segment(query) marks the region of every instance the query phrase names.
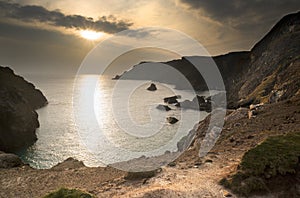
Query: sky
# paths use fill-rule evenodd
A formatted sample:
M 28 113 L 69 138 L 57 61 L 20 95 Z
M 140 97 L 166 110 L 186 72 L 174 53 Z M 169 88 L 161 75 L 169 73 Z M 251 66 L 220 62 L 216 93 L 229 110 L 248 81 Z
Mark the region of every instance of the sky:
M 0 0 L 0 65 L 9 66 L 21 72 L 28 72 L 61 73 L 68 72 L 75 73 L 81 63 L 89 52 L 99 43 L 122 31 L 133 30 L 137 28 L 152 27 L 168 28 L 185 33 L 199 42 L 212 55 L 224 54 L 231 51 L 248 50 L 271 29 L 274 24 L 287 14 L 300 11 L 300 0 L 287 0 L 283 1 L 271 0 L 254 0 L 250 1 L 234 0 L 157 0 L 75 0 L 10 0 L 4 1 Z M 133 36 L 142 39 L 148 35 L 132 31 Z M 87 36 L 83 35 L 83 30 L 91 30 L 96 32 L 86 32 Z M 95 40 L 89 40 L 95 37 L 100 37 Z

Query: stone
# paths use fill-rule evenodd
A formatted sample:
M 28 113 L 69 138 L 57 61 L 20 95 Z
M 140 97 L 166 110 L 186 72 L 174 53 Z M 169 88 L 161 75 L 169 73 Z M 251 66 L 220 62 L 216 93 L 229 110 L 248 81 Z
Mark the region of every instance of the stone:
M 173 124 L 177 123 L 179 120 L 177 118 L 173 117 L 168 117 L 167 119 L 168 123 Z
M 178 99 L 182 98 L 181 97 L 180 95 L 174 95 L 176 96 L 166 97 L 164 98 L 164 102 L 168 104 L 176 104 L 174 103 L 178 104 L 177 98 Z
M 204 163 L 212 163 L 214 161 L 210 159 L 208 159 L 204 161 L 206 162 Z
M 149 91 L 156 91 L 157 89 L 156 85 L 154 83 L 150 83 L 152 84 L 146 89 Z
M 9 168 L 18 167 L 24 165 L 20 158 L 17 155 L 9 153 L 1 153 L 0 156 L 0 168 Z

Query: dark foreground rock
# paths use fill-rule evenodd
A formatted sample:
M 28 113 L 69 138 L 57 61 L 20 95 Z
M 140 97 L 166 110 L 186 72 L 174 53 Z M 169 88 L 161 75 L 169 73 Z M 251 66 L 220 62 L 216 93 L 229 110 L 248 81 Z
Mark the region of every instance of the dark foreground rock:
M 1 153 L 0 154 L 0 168 L 10 168 L 17 167 L 23 165 L 22 161 L 21 160 L 17 155 L 9 153 L 3 153 L 5 152 Z
M 37 139 L 35 131 L 39 126 L 38 115 L 34 110 L 47 105 L 47 100 L 40 90 L 37 90 L 34 85 L 26 81 L 22 77 L 15 75 L 13 71 L 9 68 L 5 67 L 0 67 L 0 136 L 0 150 L 7 152 L 14 152 L 25 147 L 30 145 L 34 143 Z

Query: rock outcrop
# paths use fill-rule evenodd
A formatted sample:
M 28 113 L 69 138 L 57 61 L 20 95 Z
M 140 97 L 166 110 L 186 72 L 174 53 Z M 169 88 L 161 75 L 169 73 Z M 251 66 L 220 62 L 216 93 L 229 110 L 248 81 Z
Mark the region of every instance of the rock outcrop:
M 0 152 L 0 168 L 9 168 L 18 167 L 22 165 L 23 165 L 23 163 L 20 158 L 16 155 L 15 154 L 7 153 Z
M 36 138 L 35 130 L 39 127 L 38 116 L 35 110 L 44 106 L 47 104 L 47 100 L 40 90 L 36 89 L 33 84 L 26 81 L 21 77 L 14 74 L 13 70 L 7 67 L 0 67 L 0 136 L 0 150 L 7 152 L 14 152 L 32 144 L 36 141 L 37 137 Z

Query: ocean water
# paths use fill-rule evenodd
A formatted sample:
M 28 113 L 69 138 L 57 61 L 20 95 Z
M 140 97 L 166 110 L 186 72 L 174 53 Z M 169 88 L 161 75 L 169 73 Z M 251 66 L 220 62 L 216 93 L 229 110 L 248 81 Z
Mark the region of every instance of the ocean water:
M 198 121 L 203 119 L 207 116 L 206 112 L 190 110 L 183 110 L 171 105 L 172 110 L 167 112 L 156 109 L 157 104 L 163 104 L 163 98 L 174 95 L 182 95 L 181 101 L 187 99 L 191 100 L 196 94 L 191 91 L 177 90 L 171 85 L 156 83 L 158 90 L 154 92 L 147 91 L 150 82 L 134 81 L 126 80 L 126 87 L 135 87 L 132 91 L 121 86 L 117 87 L 116 81 L 111 80 L 110 77 L 105 77 L 84 75 L 76 77 L 52 76 L 43 77 L 36 75 L 29 75 L 24 76 L 45 94 L 49 102 L 47 106 L 38 110 L 40 127 L 37 131 L 37 135 L 38 139 L 35 144 L 26 150 L 20 153 L 21 159 L 33 167 L 42 169 L 49 168 L 70 157 L 83 161 L 86 166 L 104 166 L 108 164 L 127 160 L 143 156 L 154 156 L 162 154 L 166 151 L 177 151 L 177 142 L 191 130 Z M 166 118 L 170 116 L 177 117 L 180 121 L 173 125 L 167 123 Z M 117 82 L 122 83 L 123 79 Z M 204 95 L 208 93 L 200 93 Z

